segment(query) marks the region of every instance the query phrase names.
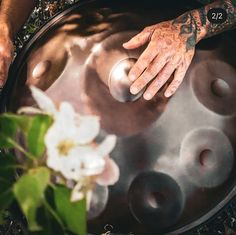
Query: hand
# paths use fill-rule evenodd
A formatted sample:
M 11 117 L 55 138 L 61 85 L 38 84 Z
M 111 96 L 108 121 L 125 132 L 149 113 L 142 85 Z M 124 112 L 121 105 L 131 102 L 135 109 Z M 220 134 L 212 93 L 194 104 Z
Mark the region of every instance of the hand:
M 1 89 L 4 85 L 6 81 L 8 76 L 8 72 L 10 65 L 12 61 L 13 55 L 13 45 L 9 32 L 9 30 L 6 24 L 0 21 L 0 87 Z
M 140 91 L 151 81 L 151 82 L 144 94 L 144 99 L 149 100 L 155 95 L 168 80 L 174 72 L 174 77 L 172 81 L 165 91 L 164 96 L 169 97 L 174 94 L 181 83 L 191 62 L 195 52 L 195 45 L 197 41 L 194 30 L 197 29 L 193 26 L 191 27 L 192 22 L 190 22 L 186 19 L 182 17 L 181 19 L 163 22 L 146 28 L 140 33 L 127 42 L 123 44 L 124 48 L 129 49 L 135 49 L 147 43 L 149 43 L 147 47 L 128 74 L 129 78 L 133 83 L 130 88 L 130 92 L 135 95 Z

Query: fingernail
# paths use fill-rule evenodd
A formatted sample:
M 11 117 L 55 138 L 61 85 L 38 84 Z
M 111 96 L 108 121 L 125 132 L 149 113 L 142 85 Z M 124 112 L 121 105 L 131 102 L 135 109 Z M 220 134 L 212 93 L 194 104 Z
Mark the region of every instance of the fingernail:
M 137 88 L 136 87 L 132 87 L 131 86 L 130 91 L 133 95 L 135 95 L 139 92 Z
M 152 97 L 150 93 L 145 93 L 144 96 L 145 101 L 146 100 L 150 100 Z
M 167 92 L 164 94 L 166 98 L 169 98 L 171 95 L 171 93 L 169 92 Z
M 173 91 L 168 91 L 164 93 L 164 95 L 167 99 L 168 98 L 173 94 Z

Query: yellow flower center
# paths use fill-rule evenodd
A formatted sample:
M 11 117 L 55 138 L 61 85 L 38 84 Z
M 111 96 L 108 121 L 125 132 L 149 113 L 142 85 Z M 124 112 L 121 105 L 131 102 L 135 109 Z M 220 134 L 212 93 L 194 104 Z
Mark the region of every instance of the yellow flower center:
M 66 155 L 68 155 L 70 150 L 76 146 L 75 143 L 71 140 L 64 140 L 60 142 L 57 147 L 60 155 L 68 156 Z

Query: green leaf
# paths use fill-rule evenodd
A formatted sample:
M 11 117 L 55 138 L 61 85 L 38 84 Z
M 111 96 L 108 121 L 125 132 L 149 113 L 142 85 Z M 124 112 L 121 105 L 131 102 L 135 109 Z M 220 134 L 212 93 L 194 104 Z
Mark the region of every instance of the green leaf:
M 58 223 L 45 206 L 43 207 L 41 207 L 38 211 L 38 223 L 42 226 L 42 230 L 40 231 L 33 231 L 35 232 L 29 231 L 27 233 L 27 235 L 64 235 L 66 234 L 64 230 Z
M 0 194 L 0 212 L 6 209 L 10 206 L 14 199 L 14 195 L 11 189 L 10 187 L 10 189 Z
M 0 153 L 0 180 L 1 178 L 3 182 L 4 178 L 6 182 L 11 183 L 13 184 L 15 177 L 16 161 L 15 157 L 10 154 L 8 154 Z M 0 194 L 2 191 L 3 186 L 1 183 L 0 186 Z
M 87 234 L 86 231 L 86 203 L 85 199 L 77 202 L 71 202 L 70 199 L 71 194 L 71 190 L 63 186 L 58 186 L 54 187 L 54 198 L 57 212 L 60 217 L 70 231 L 78 235 L 83 235 Z
M 0 148 L 11 148 L 15 146 L 13 145 L 11 140 L 14 140 L 15 138 L 16 132 L 18 128 L 21 129 L 26 135 L 31 125 L 32 119 L 32 117 L 23 115 L 18 115 L 7 113 L 6 113 L 0 116 Z
M 0 116 L 0 148 L 12 148 L 14 146 L 11 142 L 10 140 L 15 138 L 16 130 L 17 130 L 17 126 L 15 122 L 6 118 L 2 116 Z
M 19 128 L 26 134 L 29 130 L 32 124 L 33 118 L 32 116 L 24 115 L 19 115 L 10 113 L 6 113 L 1 116 L 2 119 L 7 119 L 5 120 L 10 121 L 14 123 L 15 123 L 15 125 Z
M 4 211 L 0 211 L 0 225 L 2 225 L 6 223 L 6 218 L 8 217 L 9 219 L 9 211 L 7 210 L 2 210 Z
M 4 212 L 5 211 L 0 211 L 0 225 L 3 225 L 5 223 Z
M 17 126 L 15 122 L 13 120 L 9 119 L 3 115 L 1 116 L 0 117 L 0 129 L 1 133 L 5 135 L 6 136 L 10 136 L 10 137 L 14 136 L 16 132 Z
M 44 193 L 50 179 L 50 170 L 44 167 L 40 167 L 40 168 L 30 170 L 28 174 L 23 175 L 15 184 L 13 189 L 14 193 L 15 196 L 22 210 L 28 221 L 29 229 L 29 230 L 34 231 L 40 230 L 41 228 L 38 224 L 36 220 L 36 217 L 37 209 L 41 206 L 44 199 Z
M 67 234 L 65 231 L 65 227 L 59 216 L 56 212 L 54 208 L 55 208 L 54 201 L 54 192 L 52 188 L 53 187 L 47 187 L 45 194 L 45 199 L 43 202 L 43 206 L 39 208 L 37 215 L 39 225 L 42 225 L 43 230 L 34 232 L 28 231 L 27 235 L 50 235 L 54 234 L 59 235 L 63 235 Z
M 15 181 L 15 160 L 13 156 L 9 154 L 6 154 L 0 153 L 0 214 L 6 209 L 10 206 L 14 199 L 14 196 L 12 190 L 13 185 Z
M 31 128 L 30 128 L 28 136 L 28 146 L 29 150 L 34 156 L 39 157 L 44 153 L 45 149 L 44 138 L 46 133 L 48 129 L 52 123 L 52 119 L 50 116 L 44 115 L 38 115 L 34 117 Z
M 0 148 L 5 148 L 6 149 L 15 147 L 14 146 L 10 140 L 12 139 L 8 137 L 7 137 L 1 133 L 0 134 Z

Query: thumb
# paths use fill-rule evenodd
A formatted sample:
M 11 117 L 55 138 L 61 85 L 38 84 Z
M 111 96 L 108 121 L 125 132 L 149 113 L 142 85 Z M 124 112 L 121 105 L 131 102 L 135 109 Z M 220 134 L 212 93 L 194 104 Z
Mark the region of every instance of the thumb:
M 127 42 L 123 44 L 123 47 L 126 49 L 134 49 L 139 47 L 143 45 L 147 42 L 148 42 L 150 37 L 152 33 L 153 32 L 143 30 L 143 31 L 135 36 Z

